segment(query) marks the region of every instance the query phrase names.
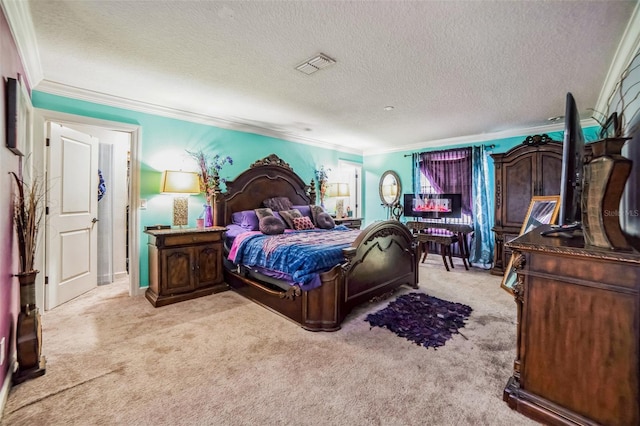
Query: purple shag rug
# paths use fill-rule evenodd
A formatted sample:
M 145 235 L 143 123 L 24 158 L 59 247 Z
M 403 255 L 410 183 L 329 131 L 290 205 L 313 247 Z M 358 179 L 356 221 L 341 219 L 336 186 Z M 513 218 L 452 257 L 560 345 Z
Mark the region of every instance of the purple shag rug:
M 396 334 L 422 346 L 436 348 L 443 345 L 454 334 L 459 333 L 459 329 L 464 327 L 465 323 L 473 309 L 466 305 L 447 301 L 421 293 L 413 293 L 403 294 L 385 308 L 375 313 L 370 314 L 364 319 L 372 325 L 388 329 Z

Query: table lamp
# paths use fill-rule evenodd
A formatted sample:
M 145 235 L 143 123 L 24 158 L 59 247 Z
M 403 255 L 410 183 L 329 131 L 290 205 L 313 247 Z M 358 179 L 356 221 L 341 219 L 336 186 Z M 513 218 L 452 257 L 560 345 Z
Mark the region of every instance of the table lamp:
M 350 196 L 350 189 L 348 183 L 330 183 L 328 188 L 327 195 L 330 197 L 336 197 L 336 217 L 340 218 L 344 217 L 344 198 Z
M 161 188 L 161 193 L 166 194 L 180 194 L 173 197 L 173 225 L 181 227 L 188 224 L 188 195 L 201 193 L 200 186 L 199 175 L 193 172 L 173 171 L 167 170 L 162 173 Z

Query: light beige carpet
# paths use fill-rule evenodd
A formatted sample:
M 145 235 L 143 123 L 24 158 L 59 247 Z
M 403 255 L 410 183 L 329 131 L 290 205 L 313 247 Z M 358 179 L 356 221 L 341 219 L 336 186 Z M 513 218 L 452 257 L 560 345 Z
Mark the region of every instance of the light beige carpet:
M 452 272 L 446 272 L 438 256 L 431 256 L 420 268 L 420 290 L 433 296 L 471 306 L 474 310 L 462 331 L 437 350 L 421 347 L 364 321 L 366 315 L 384 307 L 398 295 L 415 290 L 405 288 L 386 301 L 363 305 L 348 317 L 340 331 L 333 333 L 311 333 L 230 291 L 155 309 L 143 297 L 129 298 L 126 283 L 103 286 L 43 315 L 44 354 L 47 358 L 47 374 L 12 388 L 0 425 L 402 425 L 526 425 L 535 423 L 509 408 L 502 400 L 502 391 L 509 377 L 515 355 L 515 328 L 516 308 L 512 297 L 500 288 L 500 278 L 478 269 L 465 271 L 458 259 Z

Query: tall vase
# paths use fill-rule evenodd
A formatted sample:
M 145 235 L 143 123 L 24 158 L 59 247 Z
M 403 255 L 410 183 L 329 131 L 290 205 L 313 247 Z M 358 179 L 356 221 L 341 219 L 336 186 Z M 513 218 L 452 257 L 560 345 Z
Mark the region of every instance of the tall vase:
M 18 279 L 20 286 L 20 296 L 21 312 L 19 313 L 16 328 L 16 354 L 18 365 L 17 371 L 13 374 L 12 379 L 14 384 L 18 384 L 30 379 L 41 376 L 46 372 L 46 360 L 42 353 L 42 332 L 40 315 L 36 306 L 35 295 L 35 283 L 36 277 L 39 271 L 35 270 L 17 274 Z
M 35 284 L 36 277 L 39 271 L 34 269 L 33 271 L 23 272 L 16 274 L 20 285 L 20 304 L 22 312 L 28 312 L 36 307 Z
M 622 156 L 621 151 L 625 143 L 630 138 L 607 138 L 591 144 L 594 158 L 584 166 L 584 182 L 581 203 L 583 232 L 586 245 L 596 247 L 614 250 L 630 250 L 631 248 L 620 226 L 620 202 L 626 182 L 631 171 L 632 161 Z

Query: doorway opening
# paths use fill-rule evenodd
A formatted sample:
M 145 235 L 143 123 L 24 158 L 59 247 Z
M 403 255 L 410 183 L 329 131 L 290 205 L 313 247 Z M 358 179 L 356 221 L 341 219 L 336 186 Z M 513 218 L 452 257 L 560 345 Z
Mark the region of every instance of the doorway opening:
M 140 130 L 139 126 L 50 111 L 41 110 L 36 112 L 42 125 L 35 127 L 45 129 L 48 122 L 54 122 L 74 130 L 89 134 L 99 139 L 99 167 L 104 178 L 106 190 L 104 195 L 98 203 L 98 273 L 97 286 L 117 282 L 120 286 L 126 278 L 128 282 L 129 296 L 143 295 L 144 289 L 140 289 L 139 280 L 139 238 L 138 233 L 139 213 L 137 207 L 139 203 L 139 172 Z M 40 306 L 44 306 L 45 291 L 44 286 L 37 292 L 42 297 Z M 36 140 L 45 140 L 44 136 L 40 139 L 34 134 Z M 43 165 L 46 160 L 46 153 L 42 159 Z

